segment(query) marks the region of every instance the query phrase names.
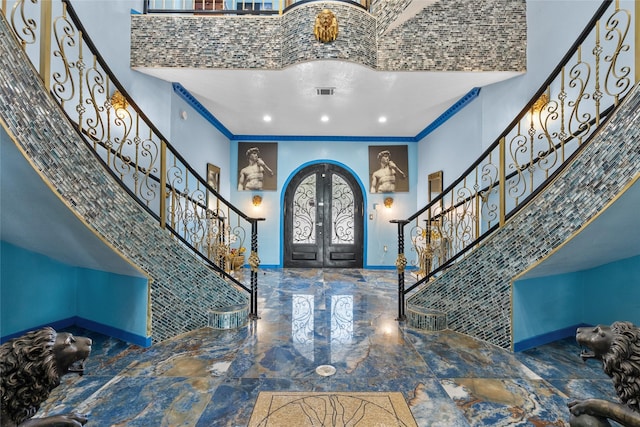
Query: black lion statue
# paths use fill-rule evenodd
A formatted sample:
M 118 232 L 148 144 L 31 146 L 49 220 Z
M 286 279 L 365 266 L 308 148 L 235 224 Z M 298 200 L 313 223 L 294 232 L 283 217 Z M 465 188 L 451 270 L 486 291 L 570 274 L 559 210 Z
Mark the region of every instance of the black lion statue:
M 69 333 L 58 333 L 50 327 L 29 332 L 20 337 L 8 341 L 0 346 L 0 394 L 1 402 L 0 427 L 63 426 L 83 426 L 87 421 L 85 416 L 78 414 L 69 414 L 40 418 L 33 418 L 40 406 L 48 397 L 51 391 L 60 384 L 60 378 L 67 373 L 77 373 L 82 375 L 84 371 L 84 363 L 91 351 L 92 340 L 84 337 L 75 337 Z
M 609 419 L 624 426 L 631 427 L 640 427 L 640 329 L 629 322 L 615 322 L 610 326 L 602 326 L 578 328 L 576 334 L 576 340 L 584 349 L 581 354 L 583 360 L 594 358 L 602 362 L 604 371 L 612 380 L 620 403 L 599 399 L 588 399 L 569 402 L 568 406 L 571 413 L 570 426 L 575 427 L 603 427 L 610 426 Z

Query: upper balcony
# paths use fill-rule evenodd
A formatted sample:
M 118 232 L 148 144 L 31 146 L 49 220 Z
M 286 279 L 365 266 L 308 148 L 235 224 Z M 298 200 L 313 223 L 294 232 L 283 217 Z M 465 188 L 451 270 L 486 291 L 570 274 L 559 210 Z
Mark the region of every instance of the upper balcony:
M 281 14 L 301 4 L 317 1 L 319 0 L 146 0 L 144 3 L 144 13 L 180 13 L 204 15 L 210 14 L 214 15 L 227 14 L 233 15 L 250 14 L 258 14 L 262 15 L 277 14 Z M 337 0 L 339 1 L 350 4 L 369 10 L 370 4 L 370 0 Z
M 131 15 L 131 67 L 140 72 L 171 82 L 178 82 L 234 135 L 274 135 L 274 128 L 261 119 L 265 111 L 279 123 L 277 135 L 311 136 L 340 135 L 350 137 L 388 136 L 413 139 L 473 89 L 520 75 L 527 69 L 527 26 L 525 1 L 487 0 L 477 6 L 470 0 L 462 2 L 404 0 L 400 1 L 372 1 L 368 9 L 352 1 L 306 1 L 293 2 L 282 14 L 197 13 L 195 9 L 158 13 L 151 9 L 145 14 Z M 335 41 L 323 42 L 316 38 L 314 28 L 317 17 L 326 8 L 335 15 L 338 31 Z M 372 106 L 385 106 L 385 110 L 405 112 L 380 128 L 375 122 L 383 112 L 372 111 Z M 330 98 L 333 107 L 331 127 L 319 121 Z M 318 88 L 336 88 L 331 97 L 317 96 Z M 253 108 L 263 114 L 244 114 L 248 97 Z M 182 0 L 164 0 L 165 11 Z M 161 7 L 163 0 L 150 0 L 149 6 Z M 228 9 L 239 3 L 228 0 Z M 188 7 L 201 7 L 189 0 Z M 468 13 L 474 6 L 478 13 Z

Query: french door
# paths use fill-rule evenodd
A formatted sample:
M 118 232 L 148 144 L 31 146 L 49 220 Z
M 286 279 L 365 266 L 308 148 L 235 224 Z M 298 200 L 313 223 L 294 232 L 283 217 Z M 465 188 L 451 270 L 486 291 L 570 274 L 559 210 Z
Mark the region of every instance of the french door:
M 284 207 L 284 267 L 330 267 L 357 268 L 363 266 L 363 224 L 364 216 L 362 191 L 356 180 L 349 171 L 337 165 L 326 163 L 310 165 L 298 172 L 290 182 L 285 192 Z

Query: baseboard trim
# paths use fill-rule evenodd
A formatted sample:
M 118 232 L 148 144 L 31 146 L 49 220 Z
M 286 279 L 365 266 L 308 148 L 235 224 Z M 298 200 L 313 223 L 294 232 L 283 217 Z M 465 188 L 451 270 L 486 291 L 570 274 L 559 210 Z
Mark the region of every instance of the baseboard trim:
M 368 265 L 364 267 L 364 269 L 369 270 L 396 270 L 396 266 L 394 265 Z M 410 270 L 409 266 L 408 268 L 407 266 L 406 270 Z
M 152 343 L 151 337 L 142 336 L 93 321 L 81 318 L 78 317 L 76 321 L 77 326 L 115 338 L 119 339 L 126 342 L 144 347 L 150 347 Z
M 514 352 L 518 352 L 530 349 L 542 345 L 548 344 L 555 341 L 575 336 L 576 330 L 579 327 L 590 326 L 587 324 L 582 323 L 571 326 L 550 332 L 533 337 L 514 343 Z
M 0 343 L 3 343 L 11 339 L 19 337 L 30 331 L 40 329 L 49 326 L 56 330 L 59 330 L 73 326 L 77 326 L 118 339 L 122 340 L 126 342 L 144 347 L 150 347 L 152 343 L 151 337 L 142 336 L 93 321 L 75 316 L 69 318 L 51 322 L 37 326 L 4 336 L 0 338 Z

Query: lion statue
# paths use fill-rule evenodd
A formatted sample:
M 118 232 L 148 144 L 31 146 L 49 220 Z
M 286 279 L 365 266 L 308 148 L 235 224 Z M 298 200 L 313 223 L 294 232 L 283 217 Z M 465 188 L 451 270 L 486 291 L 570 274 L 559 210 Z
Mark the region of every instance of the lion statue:
M 325 43 L 335 41 L 338 35 L 338 22 L 333 12 L 328 9 L 324 9 L 316 16 L 314 27 L 314 34 L 317 40 Z
M 609 326 L 602 326 L 578 328 L 576 334 L 577 343 L 585 348 L 581 353 L 582 360 L 595 359 L 602 361 L 604 372 L 613 379 L 614 386 L 620 402 L 612 402 L 600 399 L 589 399 L 573 401 L 568 403 L 571 414 L 570 425 L 574 427 L 605 427 L 610 425 L 610 419 L 624 426 L 631 427 L 640 427 L 640 329 L 629 322 L 618 321 Z
M 48 397 L 51 391 L 60 384 L 60 378 L 67 373 L 77 373 L 82 375 L 84 371 L 84 363 L 91 351 L 92 340 L 84 337 L 75 337 L 69 333 L 58 333 L 49 326 L 35 331 L 28 332 L 20 337 L 8 341 L 0 346 L 0 368 L 1 372 L 0 395 L 1 400 L 0 427 L 63 426 L 83 426 L 87 421 L 86 417 L 76 413 L 39 418 L 33 418 L 40 406 Z

